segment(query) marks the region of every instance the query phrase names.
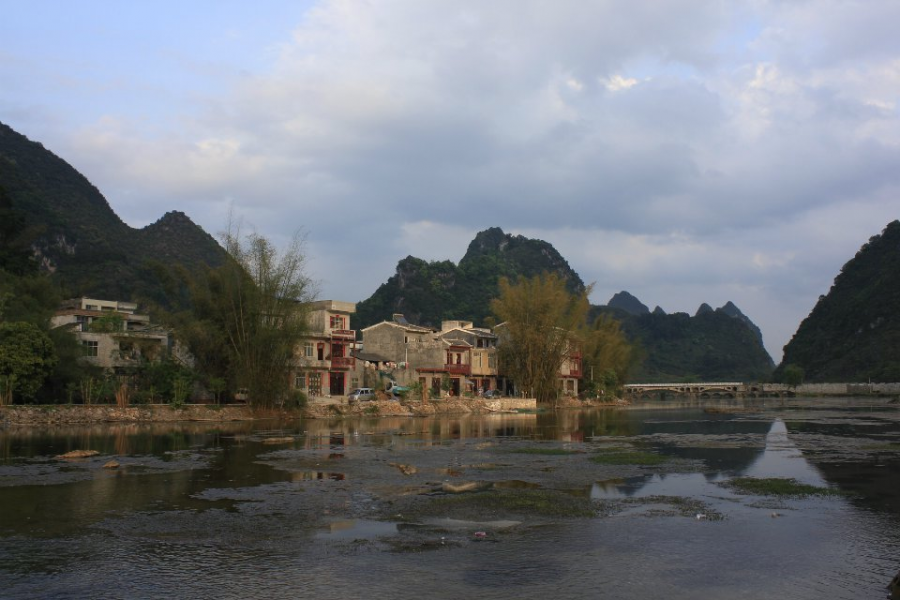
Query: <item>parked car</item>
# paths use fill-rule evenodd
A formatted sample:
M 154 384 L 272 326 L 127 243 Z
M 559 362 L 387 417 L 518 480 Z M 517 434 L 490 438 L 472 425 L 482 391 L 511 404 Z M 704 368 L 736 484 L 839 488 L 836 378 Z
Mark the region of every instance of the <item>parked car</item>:
M 348 400 L 350 404 L 354 404 L 358 402 L 367 401 L 371 401 L 375 399 L 374 389 L 370 388 L 356 388 L 350 394 Z
M 486 398 L 498 398 L 502 397 L 502 394 L 500 390 L 496 389 L 491 389 L 493 390 L 488 390 L 484 392 L 483 397 Z

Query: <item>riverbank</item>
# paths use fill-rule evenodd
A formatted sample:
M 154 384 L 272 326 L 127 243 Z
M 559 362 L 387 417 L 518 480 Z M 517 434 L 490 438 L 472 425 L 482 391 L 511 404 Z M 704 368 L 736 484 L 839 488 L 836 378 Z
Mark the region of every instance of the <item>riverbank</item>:
M 284 420 L 301 419 L 321 419 L 351 417 L 417 417 L 442 415 L 482 414 L 538 410 L 538 405 L 534 399 L 505 398 L 488 400 L 480 398 L 458 398 L 449 400 L 404 404 L 396 400 L 375 401 L 352 405 L 341 403 L 325 403 L 313 402 L 301 409 L 265 409 L 242 405 L 186 405 L 177 408 L 167 405 L 144 405 L 121 408 L 115 405 L 44 405 L 40 406 L 18 405 L 0 407 L 0 426 L 11 425 L 39 426 L 54 425 L 108 423 L 226 422 L 277 419 Z M 579 401 L 571 401 L 560 406 L 582 408 L 589 405 Z M 603 406 L 615 406 L 606 402 Z

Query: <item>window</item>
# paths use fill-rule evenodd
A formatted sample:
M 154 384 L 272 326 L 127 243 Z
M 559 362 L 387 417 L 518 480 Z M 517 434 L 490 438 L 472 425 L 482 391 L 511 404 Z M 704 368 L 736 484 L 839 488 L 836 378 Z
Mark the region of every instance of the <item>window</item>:
M 342 316 L 332 315 L 330 318 L 330 325 L 331 329 L 344 330 L 344 319 Z
M 306 377 L 305 373 L 296 373 L 294 381 L 294 387 L 297 389 L 302 389 L 306 388 Z
M 320 361 L 324 360 L 324 350 L 325 346 L 324 343 L 319 343 L 317 347 L 317 359 Z
M 313 355 L 314 351 L 314 347 L 312 342 L 306 342 L 304 345 L 304 356 L 307 357 L 311 358 Z
M 494 355 L 489 355 L 488 358 L 488 367 L 492 369 L 496 368 L 496 356 Z
M 314 396 L 322 396 L 321 383 L 321 373 L 309 373 L 308 378 L 308 391 L 309 395 Z
M 83 356 L 90 357 L 98 357 L 98 342 L 94 341 L 82 340 L 82 352 Z

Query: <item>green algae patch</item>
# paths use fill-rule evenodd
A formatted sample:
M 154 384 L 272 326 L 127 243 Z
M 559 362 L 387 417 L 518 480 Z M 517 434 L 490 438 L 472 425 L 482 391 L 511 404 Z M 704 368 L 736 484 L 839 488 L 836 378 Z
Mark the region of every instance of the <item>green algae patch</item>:
M 543 455 L 556 456 L 580 454 L 582 452 L 574 450 L 569 450 L 561 448 L 543 447 L 527 447 L 525 448 L 519 448 L 510 450 L 511 453 L 534 455 Z
M 490 515 L 492 519 L 499 516 L 518 515 L 556 518 L 565 517 L 580 518 L 596 516 L 596 510 L 588 494 L 573 495 L 559 490 L 537 489 L 493 489 L 487 491 L 456 496 L 435 498 L 425 506 L 421 507 L 419 511 L 432 515 L 451 516 L 459 518 Z
M 653 466 L 665 463 L 667 459 L 663 456 L 651 452 L 635 450 L 606 450 L 591 456 L 590 460 L 596 464 L 605 465 L 626 465 Z
M 873 444 L 867 445 L 862 447 L 863 450 L 874 451 L 896 451 L 900 452 L 900 443 L 896 442 L 890 442 L 888 443 L 877 444 Z
M 791 478 L 760 478 L 744 477 L 730 480 L 721 484 L 734 490 L 739 493 L 768 496 L 784 496 L 797 497 L 820 496 L 830 496 L 843 495 L 838 490 L 801 483 Z

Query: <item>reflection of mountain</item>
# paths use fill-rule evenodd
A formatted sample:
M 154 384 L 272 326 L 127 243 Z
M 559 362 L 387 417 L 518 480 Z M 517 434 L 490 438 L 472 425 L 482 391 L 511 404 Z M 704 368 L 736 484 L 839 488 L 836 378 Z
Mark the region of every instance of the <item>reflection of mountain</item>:
M 662 451 L 669 456 L 704 461 L 706 467 L 702 473 L 655 474 L 630 480 L 625 484 L 595 485 L 591 493 L 598 498 L 618 498 L 636 496 L 670 495 L 695 497 L 705 494 L 717 494 L 714 483 L 731 477 L 792 478 L 807 484 L 819 486 L 826 485 L 820 473 L 806 461 L 802 453 L 788 436 L 788 431 L 783 421 L 777 418 L 774 422 L 730 420 L 715 420 L 645 423 L 644 435 L 661 432 L 685 435 L 699 435 L 696 446 L 687 445 L 665 446 Z M 758 446 L 758 436 L 761 432 L 766 434 L 764 448 Z M 720 444 L 705 448 L 703 444 Z
M 826 485 L 819 471 L 807 462 L 799 448 L 789 437 L 787 428 L 781 419 L 776 419 L 772 424 L 766 439 L 765 451 L 752 465 L 743 472 L 742 476 L 763 478 L 767 477 L 792 478 L 803 483 L 822 487 Z
M 703 420 L 667 422 L 663 421 L 645 423 L 642 435 L 665 434 L 684 436 L 697 436 L 696 445 L 692 445 L 682 438 L 677 445 L 673 444 L 667 445 L 664 437 L 660 438 L 664 454 L 678 458 L 703 461 L 708 469 L 708 478 L 715 478 L 722 474 L 730 476 L 741 473 L 757 461 L 764 452 L 758 437 L 770 431 L 770 423 L 766 421 L 739 420 L 722 418 L 711 418 Z
M 845 449 L 837 450 L 832 448 L 829 454 L 815 458 L 815 466 L 826 482 L 849 494 L 854 502 L 875 510 L 900 515 L 900 496 L 897 492 L 900 475 L 900 456 L 895 452 L 882 452 L 867 450 L 848 442 Z M 790 432 L 813 436 L 822 435 L 851 438 L 860 436 L 860 430 L 851 423 L 807 422 L 789 422 L 786 427 Z M 888 422 L 880 423 L 870 422 L 864 430 L 868 436 L 896 434 L 896 426 Z M 880 445 L 875 436 L 872 446 Z

